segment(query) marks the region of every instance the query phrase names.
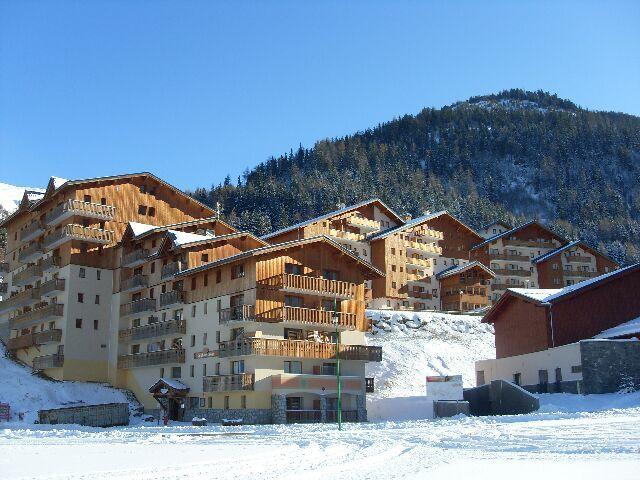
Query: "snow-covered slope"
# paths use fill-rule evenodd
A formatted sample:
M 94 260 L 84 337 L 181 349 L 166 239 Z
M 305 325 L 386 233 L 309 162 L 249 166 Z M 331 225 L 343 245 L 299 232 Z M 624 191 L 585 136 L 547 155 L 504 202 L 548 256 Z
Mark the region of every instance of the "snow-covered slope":
M 0 206 L 10 213 L 16 210 L 24 194 L 25 189 L 26 190 L 43 192 L 44 190 L 36 188 L 26 187 L 19 187 L 4 183 L 0 183 Z
M 429 375 L 449 375 L 462 374 L 465 387 L 475 386 L 474 362 L 480 359 L 495 358 L 495 343 L 493 329 L 491 325 L 481 323 L 481 316 L 444 314 L 432 312 L 415 313 L 383 310 L 367 310 L 367 316 L 372 318 L 374 324 L 373 331 L 368 337 L 368 344 L 383 346 L 383 360 L 379 363 L 368 363 L 367 368 L 367 376 L 375 377 L 375 393 L 368 395 L 369 399 L 425 395 L 425 377 Z
M 31 423 L 37 420 L 38 410 L 43 409 L 86 404 L 95 404 L 117 402 L 131 403 L 124 392 L 104 385 L 79 382 L 60 382 L 48 380 L 32 375 L 31 370 L 16 363 L 5 356 L 5 346 L 0 342 L 0 403 L 9 403 L 11 410 L 11 421 L 18 421 L 18 413 L 24 413 L 24 422 Z

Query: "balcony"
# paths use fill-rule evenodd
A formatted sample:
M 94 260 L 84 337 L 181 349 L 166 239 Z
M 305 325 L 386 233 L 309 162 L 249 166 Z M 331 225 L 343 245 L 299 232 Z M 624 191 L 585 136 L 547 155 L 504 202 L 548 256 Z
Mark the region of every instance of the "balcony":
M 566 261 L 572 263 L 581 263 L 588 264 L 592 263 L 592 257 L 587 256 L 583 255 L 569 255 L 565 257 Z
M 417 299 L 421 299 L 425 300 L 429 299 L 433 299 L 433 293 L 423 292 L 409 291 L 408 294 L 409 297 Z
M 61 259 L 56 256 L 50 256 L 42 260 L 38 263 L 43 273 L 60 268 L 61 263 Z
M 64 355 L 57 353 L 57 354 L 35 357 L 33 360 L 33 370 L 42 370 L 54 368 L 62 368 L 64 361 Z
M 434 242 L 439 241 L 444 239 L 443 232 L 427 228 L 421 228 L 421 229 L 409 232 L 408 234 L 411 239 L 420 239 L 424 242 Z
M 152 312 L 156 311 L 156 306 L 157 304 L 156 299 L 148 298 L 143 298 L 120 306 L 120 315 L 121 317 L 148 312 Z
M 532 239 L 526 240 L 516 239 L 502 238 L 503 245 L 506 245 L 520 247 L 541 248 L 552 249 L 558 248 L 553 242 L 545 240 L 540 240 Z
M 82 225 L 68 224 L 61 229 L 45 237 L 44 242 L 46 249 L 50 250 L 54 249 L 67 242 L 75 240 L 100 245 L 104 245 L 113 244 L 115 237 L 113 231 L 105 230 L 97 228 L 87 227 L 83 227 Z
M 498 290 L 505 290 L 509 288 L 526 288 L 526 284 L 522 282 L 520 283 L 512 284 L 496 283 L 492 284 L 491 287 L 494 292 Z
M 254 375 L 249 373 L 244 373 L 240 374 L 207 376 L 203 377 L 203 392 L 218 392 L 241 391 L 250 391 L 254 390 Z
M 496 275 L 511 277 L 530 277 L 533 273 L 528 269 L 504 269 L 499 268 L 495 269 L 492 269 Z
M 284 273 L 280 277 L 276 277 L 279 287 L 287 292 L 325 296 L 342 299 L 353 299 L 356 294 L 357 284 L 335 280 L 328 280 L 324 278 L 301 275 L 288 274 Z
M 286 306 L 276 308 L 256 314 L 254 305 L 241 305 L 220 310 L 220 324 L 239 321 L 251 321 L 271 323 L 286 323 L 309 326 L 315 326 L 334 327 L 333 320 L 334 312 L 330 310 L 322 310 L 310 308 Z M 357 328 L 357 317 L 355 313 L 341 312 L 337 312 L 339 317 L 338 322 L 338 328 L 353 330 Z
M 43 246 L 40 242 L 35 242 L 25 248 L 19 252 L 18 258 L 19 262 L 23 263 L 27 263 L 34 262 L 42 256 L 44 252 Z
M 580 278 L 585 279 L 594 278 L 600 275 L 596 272 L 585 271 L 579 270 L 573 270 L 569 271 L 567 270 L 563 270 L 563 275 L 564 277 L 575 278 Z
M 0 274 L 5 274 L 9 273 L 9 263 L 7 262 L 0 262 Z
M 33 283 L 37 280 L 42 277 L 43 273 L 42 269 L 40 265 L 31 265 L 25 269 L 13 275 L 13 286 L 24 286 Z
M 422 283 L 431 284 L 431 277 L 427 275 L 410 273 L 407 273 L 407 283 Z
M 331 359 L 336 357 L 336 345 L 332 343 L 325 343 L 301 340 L 288 340 L 257 338 L 241 338 L 219 343 L 218 356 L 222 358 L 227 357 L 252 355 L 322 359 Z M 382 361 L 382 347 L 355 345 L 340 345 L 339 358 L 345 360 Z
M 135 275 L 123 281 L 121 287 L 121 293 L 130 293 L 141 290 L 147 288 L 149 284 L 147 276 L 143 275 Z
M 63 304 L 50 304 L 36 309 L 25 312 L 14 317 L 9 320 L 10 328 L 15 329 L 28 328 L 39 323 L 45 323 L 47 322 L 63 316 L 64 308 Z
M 7 343 L 7 349 L 11 351 L 38 346 L 50 343 L 57 343 L 61 341 L 62 334 L 62 330 L 58 329 L 53 329 L 51 330 L 23 335 L 15 338 L 9 339 Z
M 0 282 L 0 294 L 7 294 L 8 290 L 8 283 L 4 282 Z
M 23 242 L 28 242 L 35 239 L 42 234 L 45 230 L 44 226 L 39 222 L 36 221 L 30 224 L 26 227 L 20 232 L 20 240 Z
M 0 314 L 6 313 L 23 307 L 32 305 L 40 300 L 40 293 L 38 288 L 31 289 L 27 289 L 19 293 L 13 295 L 0 302 Z
M 222 324 L 239 321 L 257 321 L 255 314 L 255 307 L 252 305 L 240 305 L 222 309 L 219 312 L 219 323 Z
M 407 257 L 406 262 L 407 265 L 417 267 L 426 268 L 430 268 L 431 266 L 431 262 L 429 259 L 425 259 L 414 257 Z
M 489 256 L 490 260 L 508 261 L 513 262 L 520 262 L 529 264 L 531 262 L 531 258 L 527 256 L 523 255 L 499 254 L 494 253 L 490 253 Z
M 272 390 L 292 390 L 298 392 L 305 392 L 331 394 L 337 392 L 337 381 L 335 371 L 331 371 L 321 374 L 317 373 L 311 374 L 292 374 L 288 373 L 276 374 L 271 375 L 271 384 Z M 364 378 L 360 376 L 349 376 L 341 375 L 341 388 L 343 393 L 359 394 L 364 391 Z
M 369 219 L 365 217 L 357 215 L 355 215 L 347 218 L 347 224 L 355 228 L 359 228 L 361 232 L 376 232 L 381 229 L 381 225 L 379 221 Z
M 166 265 L 162 266 L 161 275 L 161 279 L 166 279 L 171 278 L 183 271 L 188 269 L 189 267 L 187 263 L 180 261 L 172 262 Z
M 134 268 L 145 263 L 147 258 L 150 254 L 150 251 L 146 249 L 138 249 L 123 255 L 121 264 L 122 268 Z
M 407 251 L 412 251 L 424 255 L 435 257 L 439 256 L 442 252 L 442 248 L 433 244 L 416 242 L 414 241 L 406 241 L 405 244 Z
M 65 220 L 75 216 L 86 218 L 91 218 L 104 221 L 114 220 L 115 212 L 115 207 L 111 206 L 69 199 L 57 207 L 45 217 L 45 223 L 51 227 L 59 224 Z
M 179 290 L 172 290 L 172 291 L 161 294 L 159 298 L 160 304 L 160 309 L 168 308 L 179 305 L 185 303 L 186 299 L 186 292 Z
M 65 279 L 55 278 L 41 285 L 40 289 L 40 293 L 41 297 L 46 298 L 52 297 L 64 292 L 66 283 Z
M 363 234 L 356 233 L 339 230 L 333 229 L 329 229 L 329 235 L 351 243 L 360 243 L 365 241 L 365 235 Z
M 180 363 L 181 364 L 185 363 L 185 349 L 169 349 L 154 352 L 142 353 L 120 356 L 118 358 L 118 368 L 126 369 L 159 365 Z
M 165 336 L 167 335 L 186 334 L 186 321 L 184 320 L 173 320 L 161 322 L 151 323 L 147 325 L 121 330 L 119 332 L 119 339 L 124 342 L 129 341 L 134 341 Z

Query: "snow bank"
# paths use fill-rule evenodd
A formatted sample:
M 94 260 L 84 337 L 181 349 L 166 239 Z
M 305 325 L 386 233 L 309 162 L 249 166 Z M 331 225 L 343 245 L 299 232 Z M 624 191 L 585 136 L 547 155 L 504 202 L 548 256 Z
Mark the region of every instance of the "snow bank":
M 373 331 L 368 336 L 368 344 L 383 347 L 383 362 L 367 364 L 367 376 L 375 377 L 375 392 L 367 396 L 372 401 L 382 398 L 425 396 L 426 375 L 462 375 L 464 387 L 475 386 L 475 360 L 495 358 L 495 343 L 493 329 L 491 325 L 481 323 L 481 316 L 447 314 L 431 312 L 412 312 L 381 310 L 367 310 L 367 316 L 373 319 Z
M 5 356 L 5 346 L 0 342 L 0 403 L 9 403 L 11 411 L 11 417 L 10 422 L 19 422 L 18 413 L 24 413 L 24 422 L 33 423 L 37 420 L 38 410 L 45 409 L 116 402 L 121 403 L 130 403 L 133 408 L 137 408 L 138 404 L 131 404 L 130 399 L 125 392 L 105 385 L 80 382 L 61 382 L 48 380 L 32 375 L 31 369 L 18 364 Z

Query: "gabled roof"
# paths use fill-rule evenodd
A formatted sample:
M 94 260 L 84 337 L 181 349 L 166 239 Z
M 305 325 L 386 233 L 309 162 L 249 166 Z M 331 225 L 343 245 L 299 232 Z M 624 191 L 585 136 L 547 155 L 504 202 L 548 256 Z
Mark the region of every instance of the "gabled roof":
M 370 263 L 357 256 L 344 247 L 325 235 L 319 235 L 317 236 L 265 246 L 243 252 L 196 267 L 181 272 L 175 277 L 181 277 L 186 276 L 206 270 L 214 268 L 246 258 L 257 256 L 302 245 L 320 242 L 325 242 L 343 254 L 348 256 L 355 261 L 378 277 L 385 277 L 384 273 Z
M 511 298 L 518 297 L 532 302 L 543 307 L 548 307 L 557 302 L 562 301 L 589 289 L 595 288 L 599 285 L 640 270 L 640 262 L 633 265 L 610 272 L 566 287 L 561 289 L 507 289 L 505 293 L 486 315 L 482 321 L 486 323 L 490 323 L 497 313 Z
M 486 272 L 493 277 L 495 277 L 495 273 L 489 268 L 484 265 L 478 261 L 473 261 L 463 265 L 455 265 L 448 268 L 436 274 L 436 278 L 439 279 L 445 278 L 454 275 L 459 274 L 465 271 L 475 268 L 480 268 Z
M 603 331 L 599 334 L 594 336 L 593 338 L 600 339 L 612 339 L 634 335 L 640 336 L 640 316 L 631 320 L 611 328 L 607 329 Z
M 532 225 L 536 225 L 544 230 L 548 232 L 554 237 L 562 242 L 568 242 L 568 240 L 553 232 L 549 228 L 537 221 L 533 220 L 523 224 L 501 233 L 488 238 L 479 244 L 472 247 L 472 250 L 481 247 L 498 239 L 512 234 L 516 232 Z
M 337 210 L 329 212 L 319 216 L 278 230 L 262 236 L 261 238 L 265 240 L 269 239 L 287 232 L 301 228 L 312 223 L 327 219 L 334 216 L 343 214 L 363 207 L 373 203 L 377 203 L 399 223 L 404 223 L 402 217 L 395 212 L 378 198 L 374 198 Z
M 497 220 L 481 226 L 479 230 L 484 230 L 494 225 L 498 225 L 508 228 L 506 229 L 511 229 L 514 227 L 513 226 L 505 222 L 500 220 Z
M 156 396 L 166 395 L 173 392 L 178 393 L 185 393 L 189 392 L 190 388 L 181 382 L 175 379 L 160 378 L 149 388 L 149 392 L 153 394 L 160 394 Z
M 558 248 L 531 260 L 533 264 L 540 263 L 548 260 L 558 254 L 570 248 L 574 247 L 578 247 L 596 256 L 599 256 L 605 258 L 615 264 L 617 265 L 619 264 L 606 255 L 595 249 L 590 247 L 581 241 L 577 240 L 568 243 Z
M 237 230 L 216 217 L 208 217 L 206 218 L 197 219 L 166 225 L 161 225 L 161 226 L 145 224 L 136 222 L 129 222 L 128 226 L 123 235 L 123 239 L 129 232 L 133 237 L 135 241 L 154 233 L 159 233 L 171 230 L 180 230 L 178 229 L 212 223 L 219 223 L 233 232 Z
M 376 241 L 388 237 L 388 236 L 422 224 L 423 223 L 442 216 L 446 216 L 467 230 L 480 239 L 483 237 L 473 229 L 452 215 L 446 210 L 441 211 L 424 215 L 411 220 L 401 225 L 378 233 L 373 235 L 368 238 L 369 241 Z

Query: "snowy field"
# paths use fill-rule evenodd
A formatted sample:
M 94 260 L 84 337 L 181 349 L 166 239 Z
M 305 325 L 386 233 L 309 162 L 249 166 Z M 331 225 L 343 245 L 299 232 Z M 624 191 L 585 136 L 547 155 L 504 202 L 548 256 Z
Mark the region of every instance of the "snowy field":
M 559 394 L 541 396 L 542 409 L 534 414 L 508 417 L 464 418 L 396 423 L 347 424 L 342 433 L 332 425 L 250 426 L 243 427 L 139 426 L 102 430 L 82 427 L 31 426 L 27 429 L 15 428 L 0 430 L 0 477 L 4 480 L 23 478 L 54 479 L 235 479 L 241 478 L 256 479 L 456 479 L 469 474 L 475 479 L 497 479 L 516 474 L 519 479 L 540 478 L 637 479 L 640 471 L 640 393 L 618 394 L 585 397 Z

